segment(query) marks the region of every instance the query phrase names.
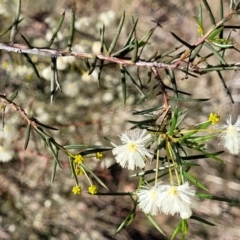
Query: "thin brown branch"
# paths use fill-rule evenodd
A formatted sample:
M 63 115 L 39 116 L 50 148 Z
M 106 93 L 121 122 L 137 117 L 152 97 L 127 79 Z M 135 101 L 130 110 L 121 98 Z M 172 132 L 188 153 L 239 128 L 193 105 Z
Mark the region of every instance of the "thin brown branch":
M 155 77 L 155 78 L 159 84 L 161 90 L 163 95 L 163 103 L 164 109 L 168 109 L 169 108 L 168 95 L 166 91 L 165 85 L 164 84 L 159 74 L 157 69 L 155 68 L 157 67 L 152 67 L 152 71 Z
M 46 139 L 47 138 L 48 138 L 50 142 L 56 146 L 56 147 L 70 156 L 71 154 L 60 144 L 56 142 L 54 138 L 49 135 L 45 132 L 44 131 L 41 127 L 42 126 L 52 129 L 55 129 L 50 127 L 49 127 L 41 123 L 37 120 L 33 118 L 30 118 L 23 108 L 17 105 L 17 104 L 10 100 L 6 98 L 7 97 L 3 94 L 0 94 L 0 98 L 4 100 L 3 101 L 7 102 L 13 109 L 20 113 L 20 114 L 36 131 L 39 134 L 43 137 L 44 134 Z
M 207 69 L 203 68 L 199 68 L 193 67 L 188 69 L 184 66 L 179 66 L 183 59 L 189 56 L 189 49 L 186 50 L 179 59 L 177 59 L 173 62 L 168 64 L 166 63 L 154 61 L 152 62 L 140 60 L 133 62 L 129 59 L 124 58 L 112 57 L 107 55 L 90 53 L 78 51 L 72 51 L 59 49 L 41 48 L 30 48 L 26 45 L 14 43 L 15 44 L 7 43 L 9 44 L 4 43 L 0 43 L 0 50 L 4 50 L 6 51 L 13 52 L 21 54 L 22 53 L 36 55 L 44 56 L 53 58 L 62 57 L 73 56 L 77 58 L 86 59 L 93 59 L 97 58 L 99 60 L 104 60 L 109 62 L 116 63 L 121 65 L 128 66 L 144 67 L 151 68 L 176 69 L 199 74 L 204 74 L 211 71 L 215 71 L 215 66 L 209 67 Z M 216 66 L 218 70 L 239 70 L 239 64 L 231 64 L 227 65 L 222 65 Z
M 0 98 L 1 98 L 10 105 L 11 105 L 14 110 L 18 111 L 25 120 L 35 128 L 38 128 L 37 123 L 35 120 L 31 120 L 28 115 L 23 108 L 17 105 L 17 104 L 10 100 L 6 98 L 7 97 L 3 94 L 0 94 Z
M 105 60 L 111 62 L 120 64 L 126 66 L 150 67 L 161 68 L 167 68 L 184 70 L 184 68 L 180 66 L 176 67 L 176 64 L 169 64 L 153 61 L 155 62 L 149 62 L 140 60 L 135 62 L 130 61 L 132 60 L 118 58 L 100 54 L 95 54 L 77 51 L 72 51 L 55 49 L 45 48 L 29 48 L 25 45 L 19 44 L 8 44 L 0 43 L 0 49 L 11 52 L 20 53 L 24 53 L 49 57 L 59 57 L 74 56 L 78 58 L 85 59 L 92 59 L 95 57 L 99 59 L 100 60 Z
M 186 50 L 176 62 L 176 67 L 180 65 L 182 61 L 188 57 L 194 49 L 205 42 L 212 32 L 218 28 L 219 27 L 223 25 L 223 23 L 224 23 L 230 19 L 231 19 L 232 16 L 237 13 L 239 9 L 235 9 L 231 11 L 226 15 L 226 16 L 213 26 L 200 38 L 197 41 L 192 47 Z M 188 69 L 187 70 L 188 72 Z

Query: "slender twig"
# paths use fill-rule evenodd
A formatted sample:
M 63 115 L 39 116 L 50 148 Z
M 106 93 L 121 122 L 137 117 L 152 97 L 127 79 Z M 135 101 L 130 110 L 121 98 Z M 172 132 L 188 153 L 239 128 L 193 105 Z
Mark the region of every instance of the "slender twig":
M 217 23 L 210 28 L 201 38 L 199 38 L 197 42 L 185 51 L 181 56 L 176 62 L 176 66 L 179 66 L 183 60 L 187 58 L 191 53 L 194 49 L 200 45 L 205 43 L 210 35 L 212 34 L 212 32 L 221 26 L 227 21 L 234 15 L 238 12 L 239 9 L 237 8 L 231 11 L 222 19 Z
M 95 54 L 84 52 L 77 51 L 73 51 L 45 48 L 30 48 L 25 45 L 19 44 L 8 44 L 0 43 L 0 49 L 5 50 L 10 52 L 21 53 L 19 54 L 24 53 L 49 57 L 59 57 L 74 56 L 78 58 L 87 59 L 93 59 L 96 57 L 100 60 L 105 60 L 111 62 L 117 63 L 123 65 L 127 65 L 143 67 L 147 67 L 166 68 L 172 68 L 172 69 L 176 68 L 175 64 L 169 64 L 158 62 L 149 62 L 141 60 L 138 61 L 134 63 L 129 59 L 128 59 L 113 57 L 101 54 Z M 180 69 L 185 69 L 182 67 L 178 66 L 177 68 Z
M 0 50 L 3 50 L 11 52 L 19 53 L 23 53 L 27 54 L 44 56 L 54 58 L 61 57 L 74 56 L 77 58 L 85 59 L 85 60 L 89 59 L 93 59 L 97 58 L 99 60 L 103 60 L 114 63 L 120 64 L 126 66 L 146 67 L 149 68 L 176 69 L 186 71 L 186 67 L 181 66 L 175 63 L 166 63 L 154 61 L 152 62 L 141 60 L 137 60 L 136 62 L 132 62 L 130 59 L 124 58 L 113 57 L 101 54 L 94 54 L 85 52 L 77 51 L 71 51 L 59 49 L 41 48 L 29 48 L 28 46 L 21 44 L 10 44 L 0 43 Z M 204 74 L 211 71 L 222 70 L 240 70 L 240 64 L 227 64 L 223 65 L 212 66 L 207 68 L 199 68 L 195 67 L 193 68 L 189 68 L 188 71 L 200 74 Z
M 4 94 L 0 94 L 0 98 L 1 98 L 7 103 L 15 110 L 20 113 L 20 114 L 27 122 L 29 124 L 35 129 L 37 133 L 43 137 L 48 138 L 50 142 L 56 146 L 56 147 L 70 156 L 74 156 L 74 154 L 72 154 L 68 151 L 60 144 L 56 142 L 54 138 L 53 138 L 45 132 L 44 131 L 41 127 L 42 126 L 44 126 L 51 129 L 55 129 L 54 128 L 47 126 L 41 123 L 36 119 L 32 118 L 30 118 L 23 108 L 7 98 Z
M 164 84 L 156 68 L 157 67 L 152 67 L 152 71 L 155 76 L 155 78 L 159 84 L 161 90 L 163 95 L 163 103 L 164 103 L 163 105 L 165 110 L 169 108 L 168 95 Z
M 54 58 L 60 57 L 75 56 L 76 58 L 87 59 L 93 59 L 96 57 L 97 59 L 115 63 L 127 66 L 148 67 L 153 68 L 176 69 L 186 71 L 186 67 L 180 66 L 176 66 L 176 63 L 170 63 L 156 62 L 158 61 L 151 62 L 140 60 L 134 63 L 129 59 L 113 57 L 101 54 L 97 54 L 97 55 L 90 53 L 78 51 L 68 51 L 60 49 L 40 48 L 29 48 L 25 45 L 21 44 L 10 44 L 0 43 L 0 49 L 5 50 L 9 52 L 22 53 L 44 56 Z M 187 69 L 191 72 L 202 74 L 212 71 L 221 70 L 240 70 L 240 65 L 236 64 L 223 65 L 208 67 L 207 69 L 203 68 L 195 68 Z
M 28 123 L 29 124 L 33 126 L 35 128 L 39 127 L 37 125 L 37 121 L 33 120 L 30 119 L 28 115 L 23 108 L 17 105 L 17 104 L 10 100 L 6 98 L 7 97 L 3 94 L 0 94 L 0 98 L 4 99 L 5 102 L 11 105 L 14 110 L 18 111 L 21 115 Z

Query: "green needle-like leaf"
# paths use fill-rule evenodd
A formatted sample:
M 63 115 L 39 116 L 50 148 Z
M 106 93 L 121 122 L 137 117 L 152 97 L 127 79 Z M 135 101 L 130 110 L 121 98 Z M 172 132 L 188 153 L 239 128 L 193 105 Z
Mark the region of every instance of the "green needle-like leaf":
M 67 145 L 63 147 L 66 149 L 90 149 L 98 151 L 104 151 L 104 150 L 106 151 L 112 149 L 112 148 L 107 146 L 93 145 L 79 144 L 76 144 L 72 145 Z
M 166 70 L 167 76 L 168 76 L 170 80 L 173 87 L 174 92 L 176 97 L 178 97 L 178 90 L 176 80 L 174 71 L 170 68 L 169 68 L 167 69 Z
M 101 54 L 105 54 L 103 53 L 106 52 L 105 40 L 104 39 L 105 30 L 105 26 L 103 23 L 103 27 L 100 30 L 100 39 L 101 43 L 100 50 Z M 98 87 L 100 87 L 100 83 L 101 75 L 103 68 L 104 64 L 104 60 L 101 60 L 99 65 L 98 78 L 97 77 L 98 81 Z
M 202 166 L 200 164 L 189 162 L 183 162 L 182 164 L 188 167 L 197 166 Z
M 144 92 L 142 91 L 141 86 L 140 87 L 131 75 L 127 70 L 125 67 L 125 74 L 127 74 L 130 78 L 130 79 L 132 82 L 136 87 L 140 93 L 144 96 L 145 96 Z
M 122 88 L 123 102 L 125 106 L 126 100 L 126 90 L 127 92 L 126 87 L 126 82 L 125 73 L 125 69 L 122 65 L 120 69 L 121 73 L 121 84 Z
M 137 103 L 138 104 L 139 104 L 146 100 L 159 86 L 158 82 L 157 84 L 156 84 L 151 88 L 149 92 L 145 94 L 145 96 L 140 99 Z
M 206 220 L 196 216 L 191 216 L 190 219 L 193 219 L 200 222 L 211 226 L 215 226 L 216 225 Z
M 57 165 L 58 165 L 56 161 L 53 161 L 52 173 L 51 178 L 51 184 L 53 184 L 56 174 Z
M 176 128 L 179 126 L 184 119 L 187 113 L 187 109 L 184 110 L 180 112 L 179 112 L 177 121 L 176 126 Z
M 131 62 L 135 63 L 137 61 L 138 57 L 138 42 L 136 38 L 134 41 L 134 48 L 132 58 L 131 57 Z
M 41 77 L 37 69 L 36 65 L 29 56 L 28 54 L 24 53 L 23 54 L 23 55 L 26 59 L 33 69 L 38 78 L 41 79 Z
M 136 121 L 128 120 L 129 123 L 136 124 L 137 126 L 140 125 L 138 126 L 145 125 L 152 125 L 150 124 L 155 123 L 156 119 L 146 119 L 148 120 Z
M 149 170 L 142 172 L 131 175 L 129 176 L 132 177 L 142 176 L 146 175 L 151 174 L 156 172 L 156 169 L 152 169 L 150 170 Z M 172 164 L 169 166 L 160 167 L 159 166 L 158 171 L 163 171 L 168 169 L 174 166 L 174 164 Z
M 14 100 L 18 95 L 18 91 L 17 90 L 13 92 L 8 98 L 8 100 L 12 102 L 13 100 L 14 102 Z
M 132 41 L 132 37 L 136 29 L 137 23 L 138 23 L 138 19 L 137 18 L 135 22 L 134 20 L 134 24 L 132 29 L 130 33 L 127 38 L 126 43 L 125 41 L 124 47 L 128 46 L 131 42 Z
M 173 97 L 169 97 L 170 100 L 178 101 L 185 102 L 201 102 L 208 101 L 211 99 L 208 98 L 204 99 L 200 99 L 186 98 Z
M 156 28 L 153 28 L 151 29 L 138 41 L 139 47 L 146 45 L 148 41 L 153 33 L 155 29 Z
M 35 118 L 31 118 L 31 120 L 34 120 L 37 125 L 48 129 L 56 131 L 57 129 L 58 131 L 58 129 L 51 126 L 46 125 L 40 122 L 36 119 Z
M 91 75 L 92 73 L 95 69 L 97 61 L 97 56 L 95 55 L 93 55 L 92 63 L 89 70 L 88 75 Z
M 200 44 L 200 45 L 193 50 L 192 50 L 190 58 L 190 62 L 194 62 L 192 61 L 198 56 L 200 51 L 201 51 L 203 44 Z
M 23 22 L 21 21 L 25 19 L 23 18 L 22 18 L 20 19 L 16 22 L 13 22 L 6 30 L 2 30 L 4 31 L 0 33 L 0 37 L 1 37 L 10 31 L 17 22 L 17 26 L 20 22 Z
M 53 98 L 55 93 L 57 89 L 60 89 L 61 91 L 61 87 L 60 84 L 58 80 L 57 63 L 57 58 L 52 57 L 51 62 L 51 72 L 52 72 L 50 84 L 50 99 L 51 103 L 53 102 Z
M 185 171 L 183 171 L 183 175 L 193 183 L 202 189 L 206 191 L 208 191 L 208 189 L 202 184 L 198 181 L 191 175 Z
M 26 37 L 25 39 L 25 36 L 21 34 L 21 36 L 25 42 L 26 44 L 29 48 L 33 48 L 33 47 L 27 39 Z
M 100 39 L 101 43 L 100 50 L 101 54 L 104 54 L 105 43 L 104 40 L 105 29 L 105 25 L 103 23 L 103 26 L 100 30 Z
M 27 126 L 26 131 L 25 141 L 24 145 L 24 149 L 26 150 L 29 142 L 31 131 L 31 126 L 30 122 Z
M 225 27 L 220 27 L 216 29 L 209 35 L 208 39 L 211 40 L 212 40 L 220 34 L 224 28 Z
M 54 32 L 53 33 L 53 34 L 48 44 L 49 49 L 50 48 L 54 41 L 61 27 L 65 17 L 65 11 L 64 11 L 60 19 Z
M 189 138 L 200 130 L 203 129 L 205 129 L 212 124 L 210 121 L 205 121 L 207 122 L 204 122 L 198 125 L 194 126 L 191 128 L 184 130 L 184 132 L 187 132 L 181 137 L 181 141 L 185 140 L 183 139 L 187 139 Z
M 223 76 L 220 71 L 217 71 L 217 73 L 225 90 L 226 94 L 228 95 L 230 100 L 232 104 L 234 103 L 234 99 L 233 98 L 230 90 L 227 85 Z
M 14 18 L 14 22 L 12 28 L 11 27 L 10 42 L 12 43 L 14 42 L 17 31 L 18 25 L 20 21 L 19 20 L 21 12 L 21 8 L 22 2 L 21 0 L 17 0 L 16 3 L 17 3 L 16 8 L 15 16 Z
M 185 156 L 181 158 L 185 161 L 192 160 L 196 160 L 200 159 L 209 158 L 210 154 L 212 156 L 216 156 L 222 153 L 223 153 L 223 151 L 219 151 L 217 152 L 209 153 L 209 155 L 207 156 L 203 154 L 199 155 L 195 155 Z
M 171 125 L 169 130 L 169 134 L 170 136 L 173 135 L 174 130 L 175 130 L 178 118 L 178 108 L 176 108 L 174 112 L 173 117 L 171 121 Z
M 159 232 L 165 236 L 165 233 L 163 231 L 156 222 L 151 215 L 147 214 L 146 215 L 148 219 L 152 224 Z
M 226 64 L 225 60 L 223 58 L 218 51 L 214 49 L 211 45 L 211 43 L 210 45 L 207 41 L 206 43 L 205 41 L 204 46 L 206 46 L 210 51 L 211 52 L 218 58 L 221 63 Z
M 69 161 L 72 173 L 73 176 L 75 180 L 77 185 L 79 184 L 75 169 L 74 162 L 74 160 L 70 157 L 69 156 Z
M 132 42 L 130 44 L 124 47 L 111 55 L 112 57 L 117 56 L 121 56 L 122 57 L 126 55 L 128 53 L 133 50 L 134 46 Z
M 188 140 L 190 140 L 195 143 L 207 142 L 206 141 L 213 138 L 215 136 L 209 135 L 205 136 L 194 136 L 189 138 Z
M 82 168 L 83 166 L 84 170 L 91 174 L 92 177 L 101 185 L 108 190 L 109 190 L 107 186 L 92 172 L 83 162 L 81 165 Z
M 125 12 L 124 12 L 121 18 L 116 34 L 108 50 L 107 54 L 108 54 L 110 57 L 115 47 L 120 34 L 122 29 L 125 18 Z
M 70 26 L 69 32 L 68 45 L 68 50 L 71 51 L 71 49 L 73 42 L 74 35 L 75 29 L 75 11 L 73 7 L 72 10 L 72 14 Z
M 199 3 L 198 8 L 198 20 L 200 24 L 201 27 L 203 27 L 203 22 L 202 11 L 202 7 L 201 3 Z
M 203 36 L 204 34 L 204 30 L 202 26 L 202 24 L 198 18 L 196 17 L 194 17 L 195 20 L 198 28 L 198 32 L 200 36 Z
M 218 162 L 223 163 L 225 162 L 221 159 L 217 157 L 216 156 L 214 153 L 209 153 L 201 149 L 198 149 L 198 151 L 202 152 L 205 156 L 209 156 L 208 157 L 213 159 L 217 161 Z
M 171 237 L 171 240 L 174 240 L 178 233 L 180 232 L 182 224 L 180 223 L 182 222 L 180 222 L 175 229 Z
M 199 198 L 206 199 L 214 200 L 218 201 L 227 202 L 233 204 L 240 204 L 240 201 L 238 199 L 234 199 L 224 198 L 213 195 L 207 194 L 197 193 L 197 195 Z
M 162 106 L 159 106 L 155 107 L 147 109 L 140 111 L 136 110 L 132 110 L 132 115 L 144 115 L 151 116 L 149 115 L 153 116 L 153 115 L 152 113 L 157 111 L 163 108 Z
M 132 223 L 135 218 L 136 214 L 134 210 L 134 212 L 132 211 L 131 211 L 126 218 L 125 218 L 117 229 L 114 235 L 115 235 L 121 231 L 124 227 L 128 226 Z
M 173 36 L 175 38 L 181 43 L 190 49 L 194 48 L 191 46 L 193 45 L 191 45 L 185 41 L 183 40 L 174 33 L 172 32 L 170 32 Z
M 112 150 L 112 147 L 107 147 L 109 148 L 104 147 L 106 148 L 99 148 L 91 149 L 80 152 L 81 155 L 84 156 L 95 153 L 107 151 Z
M 224 11 L 223 0 L 218 1 L 220 2 L 219 5 L 220 5 L 219 9 L 220 7 L 219 14 L 220 19 L 222 19 L 224 18 Z M 221 39 L 223 36 L 222 37 L 223 33 L 223 32 L 221 32 L 220 37 Z
M 203 3 L 208 13 L 212 24 L 215 25 L 216 23 L 211 9 L 207 1 L 208 0 L 202 0 Z
M 58 153 L 57 149 L 55 153 L 55 149 L 54 151 L 51 140 L 49 137 L 46 137 L 45 139 L 47 144 L 50 149 L 50 151 L 51 151 L 55 161 L 56 161 L 60 169 L 62 170 L 61 164 L 60 163 L 58 159 L 58 156 L 57 151 Z

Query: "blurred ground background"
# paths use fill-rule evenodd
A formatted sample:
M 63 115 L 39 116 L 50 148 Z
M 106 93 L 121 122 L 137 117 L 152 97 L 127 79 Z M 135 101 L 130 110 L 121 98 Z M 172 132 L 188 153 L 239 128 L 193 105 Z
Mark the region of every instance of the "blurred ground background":
M 23 149 L 26 124 L 20 117 L 18 113 L 7 107 L 5 119 L 5 131 L 0 133 L 1 144 L 6 149 L 8 162 L 0 162 L 0 239 L 59 239 L 63 240 L 74 239 L 88 240 L 117 239 L 121 240 L 128 239 L 168 239 L 178 222 L 178 218 L 161 215 L 154 217 L 168 237 L 161 236 L 151 225 L 142 212 L 138 211 L 136 221 L 113 237 L 116 229 L 132 208 L 132 203 L 128 198 L 120 197 L 89 196 L 86 192 L 87 188 L 84 177 L 82 181 L 83 189 L 82 195 L 73 195 L 71 189 L 74 184 L 66 156 L 60 157 L 64 167 L 63 171 L 58 171 L 54 184 L 50 185 L 52 157 L 43 147 L 43 143 L 36 134 L 31 134 L 31 141 L 27 150 Z M 84 61 L 71 57 L 58 59 L 59 76 L 63 91 L 56 94 L 52 106 L 50 102 L 50 59 L 31 55 L 43 79 L 38 79 L 24 57 L 17 54 L 0 51 L 0 83 L 1 93 L 10 94 L 17 89 L 19 92 L 16 102 L 40 121 L 59 129 L 57 132 L 51 132 L 56 140 L 65 145 L 74 143 L 96 144 L 109 145 L 102 137 L 106 136 L 115 142 L 119 142 L 118 135 L 132 126 L 125 121 L 132 118 L 130 111 L 134 109 L 143 109 L 149 106 L 158 106 L 159 98 L 154 97 L 140 105 L 136 105 L 137 100 L 141 97 L 138 91 L 129 83 L 126 106 L 122 104 L 120 77 L 116 67 L 108 67 L 102 74 L 103 79 L 99 88 L 97 82 L 97 71 L 89 77 Z M 131 27 L 131 17 L 139 18 L 137 33 L 139 38 L 154 26 L 151 20 L 158 20 L 163 27 L 156 30 L 144 56 L 150 56 L 157 50 L 164 52 L 180 44 L 169 34 L 170 30 L 193 45 L 197 40 L 197 30 L 193 16 L 197 15 L 197 1 L 130 0 L 122 1 L 92 1 L 76 0 L 76 30 L 73 49 L 88 52 L 99 52 L 99 30 L 104 22 L 106 29 L 106 42 L 110 44 L 123 11 L 126 11 L 126 21 L 118 45 L 124 44 Z M 212 98 L 208 103 L 192 104 L 181 104 L 181 107 L 189 109 L 188 113 L 187 124 L 192 124 L 206 120 L 211 111 L 219 112 L 224 119 L 227 113 L 233 114 L 234 120 L 239 113 L 239 73 L 232 71 L 223 73 L 236 104 L 231 103 L 216 73 L 209 74 L 181 81 L 183 73 L 177 73 L 180 89 L 189 92 L 196 98 Z M 66 11 L 66 17 L 53 48 L 67 48 L 67 37 L 71 15 L 71 1 L 55 0 L 30 1 L 24 0 L 21 15 L 24 19 L 19 26 L 16 42 L 24 43 L 20 34 L 24 35 L 34 46 L 40 47 L 46 45 L 62 13 Z M 198 240 L 213 239 L 225 239 L 232 240 L 240 238 L 240 208 L 225 203 L 206 201 L 196 201 L 193 211 L 199 216 L 217 225 L 213 227 L 189 219 L 189 230 L 188 239 Z M 233 157 L 226 153 L 222 155 L 225 165 L 205 159 L 199 161 L 201 168 L 191 170 L 209 189 L 209 193 L 224 197 L 240 199 L 240 179 L 239 156 Z M 109 171 L 108 167 L 114 163 L 111 153 L 107 153 L 102 161 L 90 158 L 87 164 L 113 191 L 134 191 L 136 182 L 128 177 L 128 173 L 118 168 Z M 0 3 L 0 26 L 1 32 L 12 24 L 17 1 L 2 1 Z M 237 62 L 240 54 L 230 50 L 225 57 L 231 62 Z M 239 29 L 231 34 L 236 46 L 239 50 Z M 218 15 L 217 1 L 210 0 L 209 5 L 214 8 L 214 13 Z M 220 150 L 216 142 L 210 142 L 208 148 L 214 150 Z M 9 33 L 0 38 L 0 42 L 9 42 Z M 239 23 L 239 17 L 235 15 L 230 24 Z M 226 14 L 229 9 L 229 1 L 224 1 Z M 206 26 L 211 26 L 206 14 L 204 16 Z M 166 83 L 164 71 L 160 72 Z

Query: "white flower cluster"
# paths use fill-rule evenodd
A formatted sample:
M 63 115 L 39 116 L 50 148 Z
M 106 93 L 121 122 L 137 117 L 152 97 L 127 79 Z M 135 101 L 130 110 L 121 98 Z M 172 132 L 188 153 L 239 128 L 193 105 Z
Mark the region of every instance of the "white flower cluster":
M 142 186 L 143 187 L 136 192 L 139 202 L 139 206 L 144 212 L 148 214 L 155 215 L 160 212 L 173 215 L 177 213 L 181 218 L 185 219 L 189 218 L 192 214 L 191 206 L 193 199 L 195 195 L 195 190 L 194 186 L 190 186 L 188 182 L 184 183 L 185 184 L 179 186 L 163 185 L 159 182 L 153 187 L 148 185 Z M 146 130 L 139 130 L 135 129 L 121 135 L 121 140 L 123 145 L 115 147 L 112 152 L 116 159 L 116 160 L 121 166 L 130 170 L 134 170 L 136 168 L 144 168 L 146 164 L 146 158 L 152 159 L 153 153 L 150 149 L 146 148 L 147 144 L 151 141 L 151 137 L 149 133 L 148 135 Z
M 129 170 L 133 170 L 138 167 L 140 168 L 144 168 L 146 164 L 146 158 L 152 159 L 153 155 L 152 151 L 146 148 L 147 143 L 150 141 L 150 134 L 145 134 L 148 132 L 145 130 L 133 129 L 135 130 L 131 130 L 126 133 L 122 134 L 121 139 L 123 145 L 115 147 L 112 152 L 116 159 L 117 163 L 118 163 L 124 168 L 128 168 Z
M 235 124 L 232 124 L 232 118 L 229 114 L 227 117 L 226 124 L 220 127 L 221 132 L 220 136 L 222 140 L 221 143 L 222 145 L 223 143 L 224 147 L 228 149 L 231 154 L 238 154 L 240 151 L 240 115 L 239 115 Z
M 138 196 L 139 206 L 144 212 L 148 214 L 155 215 L 160 212 L 161 213 L 174 215 L 179 214 L 182 219 L 188 219 L 192 214 L 191 206 L 195 195 L 195 190 L 194 186 L 190 186 L 188 182 L 178 186 L 165 185 L 161 185 L 161 182 L 159 182 L 154 186 L 152 187 L 148 185 L 144 186 L 136 192 L 137 196 Z

